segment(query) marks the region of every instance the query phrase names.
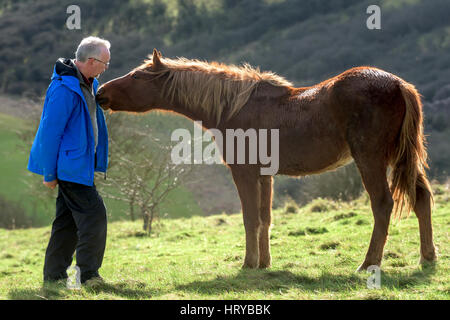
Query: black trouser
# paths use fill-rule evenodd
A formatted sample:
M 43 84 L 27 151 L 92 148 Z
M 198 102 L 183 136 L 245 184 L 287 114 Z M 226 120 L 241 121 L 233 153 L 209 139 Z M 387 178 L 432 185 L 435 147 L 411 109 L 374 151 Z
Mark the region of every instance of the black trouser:
M 101 266 L 104 254 L 106 242 L 107 226 L 106 208 L 104 204 L 103 200 L 97 191 L 95 185 L 89 186 L 66 181 L 58 180 L 58 196 L 56 200 L 56 217 L 53 222 L 51 236 L 46 252 L 44 268 L 44 281 L 49 280 L 67 279 L 66 269 L 72 264 L 73 255 L 76 249 L 76 260 L 81 272 L 81 281 L 82 283 L 91 278 L 99 275 L 98 270 Z

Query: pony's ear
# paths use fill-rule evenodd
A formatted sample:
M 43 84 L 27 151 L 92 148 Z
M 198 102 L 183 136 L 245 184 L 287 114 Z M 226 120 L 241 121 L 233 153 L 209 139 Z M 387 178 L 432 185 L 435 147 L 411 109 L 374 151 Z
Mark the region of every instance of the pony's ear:
M 161 61 L 160 60 L 161 54 L 156 48 L 153 50 L 152 65 L 152 69 L 155 70 L 159 70 L 163 68 L 163 65 Z

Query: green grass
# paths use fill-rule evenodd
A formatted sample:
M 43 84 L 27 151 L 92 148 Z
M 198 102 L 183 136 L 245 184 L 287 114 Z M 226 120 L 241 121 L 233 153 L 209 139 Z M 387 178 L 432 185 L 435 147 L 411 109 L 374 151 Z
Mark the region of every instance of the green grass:
M 33 201 L 30 201 L 27 184 L 34 178 L 31 173 L 27 171 L 28 155 L 25 150 L 27 149 L 24 143 L 20 140 L 18 135 L 27 125 L 26 121 L 12 116 L 0 113 L 0 173 L 1 177 L 0 182 L 0 195 L 6 199 L 20 205 L 26 212 L 29 217 L 33 215 L 35 224 L 40 225 L 48 224 L 55 212 L 48 212 L 47 208 L 49 201 L 37 203 Z
M 109 224 L 107 246 L 103 265 L 100 272 L 107 282 L 101 289 L 68 290 L 62 285 L 42 286 L 43 259 L 50 234 L 50 227 L 9 231 L 0 229 L 0 299 L 220 299 L 446 299 L 450 299 L 449 249 L 450 205 L 448 201 L 448 190 L 441 187 L 437 192 L 433 218 L 435 244 L 439 249 L 439 260 L 435 266 L 419 267 L 419 240 L 418 221 L 413 213 L 408 219 L 391 222 L 389 236 L 385 249 L 381 278 L 381 289 L 367 289 L 368 273 L 355 273 L 356 268 L 363 261 L 370 239 L 373 222 L 366 196 L 350 203 L 332 202 L 321 199 L 299 209 L 298 213 L 291 213 L 282 209 L 275 211 L 271 239 L 273 266 L 266 270 L 253 270 L 241 269 L 245 247 L 245 237 L 241 214 L 160 220 L 150 237 L 141 231 L 141 222 L 114 222 Z M 311 210 L 321 203 L 321 213 Z

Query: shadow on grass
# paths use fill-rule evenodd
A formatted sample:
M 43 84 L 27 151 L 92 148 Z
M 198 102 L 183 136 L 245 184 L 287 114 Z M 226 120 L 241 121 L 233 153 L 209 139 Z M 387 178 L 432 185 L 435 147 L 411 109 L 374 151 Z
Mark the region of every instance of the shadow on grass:
M 163 294 L 163 292 L 148 288 L 146 284 L 142 282 L 132 281 L 122 281 L 115 283 L 108 283 L 102 284 L 96 288 L 82 288 L 82 291 L 78 290 L 71 290 L 66 288 L 64 284 L 56 284 L 44 285 L 38 289 L 13 289 L 8 294 L 8 298 L 12 300 L 45 300 L 76 299 L 82 298 L 83 299 L 102 299 L 102 297 L 97 298 L 96 296 L 103 293 L 127 299 L 150 299 L 153 297 Z
M 276 271 L 241 269 L 236 275 L 223 277 L 219 276 L 212 280 L 193 282 L 176 286 L 175 290 L 187 291 L 209 295 L 222 294 L 226 292 L 244 293 L 250 291 L 260 291 L 278 293 L 282 290 L 295 288 L 302 291 L 315 292 L 341 292 L 367 289 L 367 283 L 370 273 L 335 274 L 324 272 L 316 276 L 297 274 L 287 270 Z M 70 299 L 107 299 L 111 297 L 97 296 L 102 293 L 126 299 L 151 299 L 168 293 L 151 288 L 144 282 L 131 280 L 114 283 L 106 283 L 95 289 L 85 288 L 80 291 L 67 290 L 64 285 L 59 285 L 44 286 L 38 289 L 14 289 L 9 292 L 8 298 L 15 300 L 47 300 Z M 412 273 L 399 271 L 381 273 L 381 289 L 401 290 L 428 283 L 431 276 L 435 273 L 436 269 L 435 265 L 429 265 L 416 270 Z
M 180 285 L 175 288 L 179 290 L 208 294 L 220 294 L 226 292 L 238 292 L 261 291 L 277 293 L 283 290 L 294 288 L 304 291 L 315 292 L 320 291 L 341 292 L 367 288 L 367 280 L 371 274 L 364 272 L 358 274 L 354 273 L 346 275 L 323 272 L 321 275 L 313 276 L 302 274 L 297 274 L 285 270 L 277 271 L 241 269 L 237 275 L 226 277 L 219 276 L 215 279 L 206 281 L 195 281 L 188 284 Z M 393 272 L 387 273 L 382 271 L 381 276 L 381 287 L 389 289 L 402 289 L 429 282 L 429 277 L 435 273 L 435 266 L 429 266 L 411 273 Z
M 101 293 L 105 293 L 122 297 L 129 299 L 150 299 L 160 295 L 164 293 L 159 290 L 148 288 L 144 282 L 134 281 L 122 281 L 117 283 L 107 283 L 103 284 L 97 288 L 90 288 L 84 289 L 88 292 L 97 294 Z
M 41 288 L 37 289 L 15 289 L 11 290 L 8 294 L 8 298 L 12 300 L 55 300 L 60 299 L 68 295 L 68 291 L 64 285 L 58 284 L 49 284 L 51 285 L 44 284 Z

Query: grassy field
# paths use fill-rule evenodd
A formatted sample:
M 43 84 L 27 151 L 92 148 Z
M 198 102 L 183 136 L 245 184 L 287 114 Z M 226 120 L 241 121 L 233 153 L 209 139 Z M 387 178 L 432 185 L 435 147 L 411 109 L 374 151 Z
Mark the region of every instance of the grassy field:
M 287 299 L 291 300 L 314 299 L 450 299 L 450 263 L 449 240 L 450 210 L 448 187 L 439 186 L 436 191 L 433 219 L 435 244 L 439 249 L 439 259 L 436 265 L 419 266 L 419 240 L 418 221 L 413 213 L 410 218 L 391 222 L 388 242 L 385 248 L 381 277 L 381 289 L 367 289 L 368 273 L 355 273 L 356 268 L 363 260 L 369 243 L 373 222 L 366 195 L 348 204 L 319 199 L 293 213 L 295 208 L 286 208 L 275 211 L 271 236 L 273 267 L 266 270 L 241 270 L 245 246 L 244 241 L 245 237 L 241 214 L 161 220 L 155 227 L 154 232 L 149 236 L 142 232 L 140 222 L 110 222 L 105 258 L 100 272 L 107 282 L 99 289 L 68 290 L 64 285 L 42 286 L 43 259 L 51 227 L 7 231 L 0 229 L 0 299 L 194 299 L 274 299 Z

